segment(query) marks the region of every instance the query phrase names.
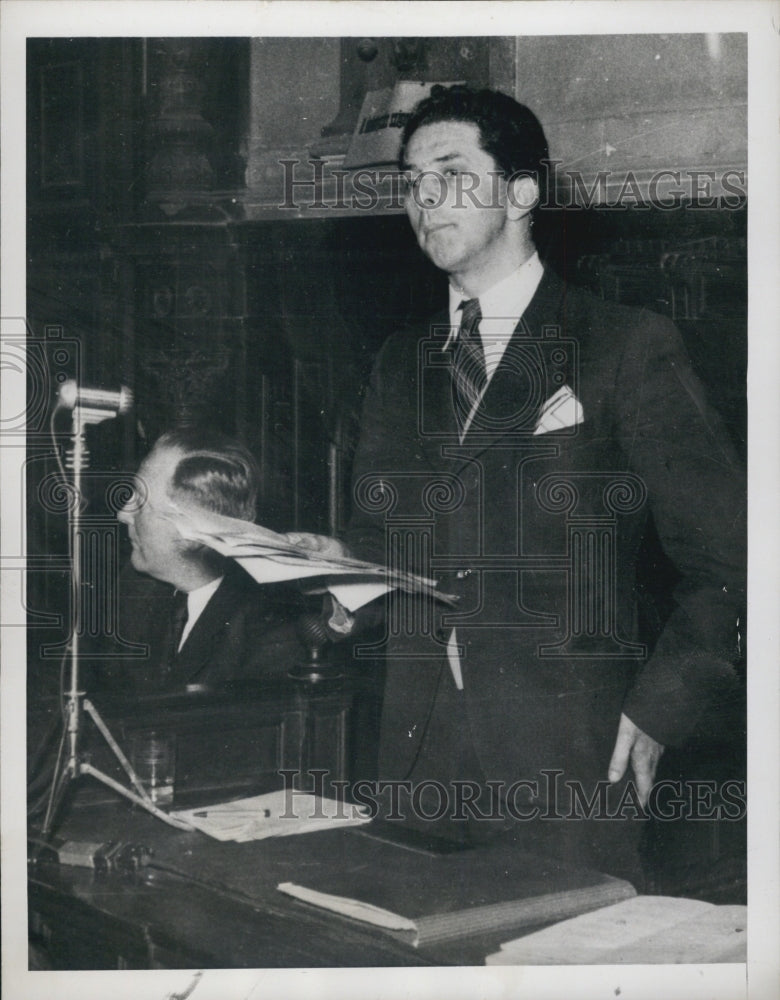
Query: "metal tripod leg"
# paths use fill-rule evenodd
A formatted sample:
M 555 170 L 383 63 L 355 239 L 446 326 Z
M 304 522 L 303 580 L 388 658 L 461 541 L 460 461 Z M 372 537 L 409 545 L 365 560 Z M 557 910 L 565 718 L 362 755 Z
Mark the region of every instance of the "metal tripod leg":
M 88 762 L 82 760 L 78 753 L 69 756 L 53 786 L 41 834 L 46 836 L 50 834 L 54 819 L 67 787 L 71 781 L 83 775 L 90 775 L 164 822 L 178 829 L 190 831 L 194 829 L 189 823 L 171 816 L 154 804 L 134 770 L 95 707 L 89 700 L 85 699 L 83 703 L 83 709 L 92 719 L 127 775 L 135 790 L 126 787 Z
M 192 826 L 184 821 L 174 818 L 156 806 L 140 781 L 136 773 L 95 707 L 89 700 L 85 699 L 83 705 L 84 711 L 88 713 L 112 750 L 115 756 L 127 775 L 136 792 L 132 791 L 87 762 L 80 763 L 80 773 L 89 774 L 170 825 L 180 829 L 193 830 Z
M 74 776 L 71 772 L 70 762 L 66 762 L 61 771 L 59 777 L 55 777 L 46 812 L 42 829 L 42 833 L 45 838 L 50 834 L 54 818 L 58 810 L 67 788 Z

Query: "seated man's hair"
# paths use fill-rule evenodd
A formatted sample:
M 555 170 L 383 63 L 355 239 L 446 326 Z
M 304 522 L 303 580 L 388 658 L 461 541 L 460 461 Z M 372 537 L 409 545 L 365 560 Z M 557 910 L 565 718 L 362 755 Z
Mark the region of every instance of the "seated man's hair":
M 172 489 L 204 508 L 219 514 L 251 521 L 255 519 L 259 479 L 259 467 L 251 452 L 236 440 L 208 429 L 188 428 L 167 432 L 159 438 L 155 446 L 175 448 L 185 453 L 178 463 L 171 479 Z

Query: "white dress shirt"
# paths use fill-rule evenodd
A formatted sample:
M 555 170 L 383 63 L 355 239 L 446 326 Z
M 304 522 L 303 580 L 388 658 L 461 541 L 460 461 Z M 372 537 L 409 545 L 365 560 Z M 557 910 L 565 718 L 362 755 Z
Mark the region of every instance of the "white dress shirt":
M 188 617 L 180 639 L 177 651 L 180 651 L 195 624 L 210 600 L 220 585 L 225 576 L 220 576 L 187 594 L 187 607 Z
M 534 295 L 543 275 L 543 266 L 536 252 L 523 265 L 480 295 L 479 300 L 482 317 L 479 327 L 485 358 L 487 380 L 466 421 L 461 436 L 462 441 L 491 379 L 497 368 L 518 323 Z M 468 296 L 450 284 L 449 291 L 449 311 L 452 330 L 444 347 L 445 352 L 453 345 L 457 338 L 461 317 L 460 305 Z M 448 657 L 456 687 L 463 690 L 463 679 L 457 644 L 456 630 L 452 629 L 447 646 Z
M 480 295 L 479 300 L 482 317 L 479 327 L 485 358 L 488 384 L 498 366 L 520 318 L 530 303 L 543 275 L 543 266 L 536 252 L 525 263 Z M 460 304 L 469 297 L 463 292 L 450 284 L 449 289 L 449 312 L 452 331 L 443 349 L 447 351 L 457 338 L 457 333 L 461 320 Z

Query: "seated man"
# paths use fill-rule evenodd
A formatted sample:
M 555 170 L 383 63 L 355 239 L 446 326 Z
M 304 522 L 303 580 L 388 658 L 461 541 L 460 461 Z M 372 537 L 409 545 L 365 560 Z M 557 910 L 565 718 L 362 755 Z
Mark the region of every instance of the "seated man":
M 292 585 L 258 585 L 240 566 L 199 543 L 183 538 L 163 511 L 170 501 L 194 504 L 206 510 L 251 521 L 255 516 L 258 470 L 251 453 L 236 441 L 210 432 L 185 429 L 166 433 L 158 440 L 137 471 L 135 492 L 118 516 L 127 527 L 132 548 L 131 567 L 122 573 L 119 583 L 119 632 L 125 642 L 139 644 L 138 655 L 95 662 L 95 685 L 137 695 L 202 689 L 232 681 L 285 673 L 303 653 L 292 624 L 301 611 L 300 594 Z

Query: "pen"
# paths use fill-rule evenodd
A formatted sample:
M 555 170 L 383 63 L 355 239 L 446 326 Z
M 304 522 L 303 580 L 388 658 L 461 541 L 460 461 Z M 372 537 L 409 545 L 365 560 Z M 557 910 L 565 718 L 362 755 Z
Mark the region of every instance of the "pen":
M 193 817 L 198 818 L 207 818 L 210 816 L 215 816 L 223 818 L 239 817 L 246 816 L 257 818 L 260 810 L 247 810 L 243 811 L 235 810 L 217 810 L 206 811 L 197 811 L 193 813 Z M 270 818 L 271 814 L 270 809 L 265 808 L 262 812 L 264 818 Z

